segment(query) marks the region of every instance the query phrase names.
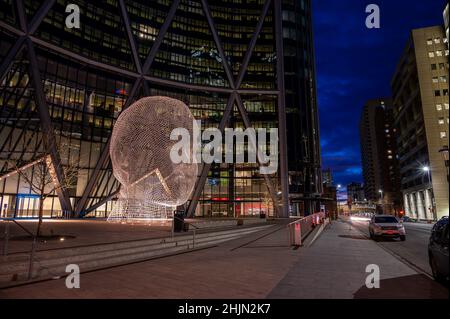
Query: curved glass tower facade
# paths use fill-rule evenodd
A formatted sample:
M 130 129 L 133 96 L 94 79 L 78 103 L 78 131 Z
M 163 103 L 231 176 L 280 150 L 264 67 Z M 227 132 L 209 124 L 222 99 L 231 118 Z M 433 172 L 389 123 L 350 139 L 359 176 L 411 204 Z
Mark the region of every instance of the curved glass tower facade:
M 204 129 L 209 127 L 230 128 L 279 128 L 279 169 L 275 175 L 261 176 L 257 164 L 220 164 L 206 165 L 201 169 L 195 190 L 186 208 L 191 216 L 216 217 L 258 216 L 262 214 L 281 216 L 313 212 L 320 200 L 321 187 L 319 138 L 315 86 L 314 54 L 311 25 L 311 4 L 309 0 L 286 1 L 270 0 L 225 1 L 207 0 L 180 0 L 130 1 L 126 0 L 76 1 L 80 11 L 80 28 L 67 28 L 66 1 L 16 1 L 0 0 L 0 84 L 0 196 L 2 216 L 30 217 L 37 215 L 38 199 L 17 170 L 48 154 L 53 162 L 55 183 L 64 184 L 64 167 L 73 167 L 77 170 L 76 181 L 70 187 L 53 192 L 44 202 L 44 216 L 105 216 L 110 210 L 119 186 L 112 174 L 108 151 L 111 132 L 119 113 L 140 97 L 152 95 L 170 96 L 185 101 Z

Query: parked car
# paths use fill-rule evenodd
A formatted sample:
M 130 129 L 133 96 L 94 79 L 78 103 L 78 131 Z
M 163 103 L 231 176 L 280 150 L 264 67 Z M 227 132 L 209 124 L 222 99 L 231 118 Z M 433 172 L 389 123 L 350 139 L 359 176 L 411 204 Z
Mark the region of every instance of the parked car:
M 406 240 L 406 232 L 403 223 L 394 216 L 390 215 L 374 215 L 371 219 L 369 223 L 369 228 L 370 238 L 375 240 L 381 237 L 396 238 L 400 238 L 401 242 Z
M 436 223 L 433 228 L 431 234 L 428 247 L 429 263 L 435 280 L 440 282 L 444 282 L 449 280 L 449 217 L 444 217 Z
M 405 222 L 416 222 L 416 220 L 411 218 L 407 216 L 403 216 L 405 217 L 402 217 L 402 221 Z

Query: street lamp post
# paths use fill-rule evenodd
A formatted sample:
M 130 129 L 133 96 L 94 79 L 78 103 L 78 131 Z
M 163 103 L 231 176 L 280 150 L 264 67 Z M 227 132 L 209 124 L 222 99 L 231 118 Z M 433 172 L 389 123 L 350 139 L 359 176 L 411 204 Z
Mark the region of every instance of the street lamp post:
M 384 199 L 383 190 L 381 189 L 379 190 L 381 202 L 382 213 L 384 214 Z
M 449 150 L 448 146 L 444 146 L 443 148 L 439 150 L 439 152 L 442 156 L 444 161 L 447 172 L 447 182 L 449 182 Z
M 341 209 L 343 213 L 343 210 L 341 206 L 342 206 L 339 198 L 339 194 L 340 188 L 343 186 L 340 184 L 338 184 L 336 188 L 336 197 L 338 209 L 338 215 L 341 215 Z
M 436 212 L 435 211 L 433 201 L 432 189 L 431 174 L 431 170 L 429 166 L 426 166 L 422 167 L 422 170 L 427 173 L 428 181 L 428 187 L 430 187 L 431 206 L 431 210 L 434 220 L 437 220 Z M 428 210 L 428 207 L 427 208 Z

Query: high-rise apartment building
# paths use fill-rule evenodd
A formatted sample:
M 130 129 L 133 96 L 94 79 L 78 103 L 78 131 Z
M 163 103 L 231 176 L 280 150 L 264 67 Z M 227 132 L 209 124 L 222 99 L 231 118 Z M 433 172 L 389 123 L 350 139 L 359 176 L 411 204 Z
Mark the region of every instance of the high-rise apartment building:
M 364 202 L 366 198 L 365 195 L 364 186 L 360 183 L 353 182 L 347 185 L 347 199 L 348 203 Z
M 445 32 L 447 40 L 448 41 L 449 39 L 449 19 L 450 21 L 449 14 L 449 5 L 448 2 L 445 8 L 443 13 L 444 23 Z M 448 46 L 448 42 L 447 43 L 447 48 Z
M 210 127 L 230 127 L 279 128 L 279 169 L 275 175 L 262 176 L 256 164 L 221 164 L 205 165 L 200 171 L 194 192 L 186 208 L 190 216 L 242 216 L 307 214 L 318 210 L 322 189 L 320 152 L 310 0 L 250 0 L 246 1 L 216 0 L 133 0 L 76 1 L 80 10 L 80 28 L 67 28 L 66 1 L 0 1 L 0 119 L 0 205 L 4 216 L 37 216 L 38 199 L 24 180 L 13 170 L 18 166 L 22 167 L 50 153 L 55 166 L 64 167 L 71 163 L 77 168 L 78 173 L 74 187 L 54 193 L 44 201 L 45 216 L 61 216 L 63 212 L 75 216 L 104 216 L 110 211 L 119 185 L 112 174 L 108 151 L 111 132 L 119 113 L 140 97 L 160 95 L 173 97 L 185 101 L 195 118 L 202 121 L 202 129 Z M 65 177 L 61 172 L 56 172 L 56 183 Z
M 360 138 L 365 198 L 369 201 L 379 204 L 379 210 L 388 213 L 395 213 L 399 211 L 401 207 L 401 197 L 399 193 L 399 185 L 396 154 L 396 140 L 395 142 L 396 131 L 393 125 L 392 108 L 392 98 L 383 98 L 379 99 L 370 100 L 365 104 L 360 121 Z
M 433 220 L 449 214 L 449 203 L 447 173 L 444 160 L 439 152 L 444 148 L 448 148 L 449 120 L 449 60 L 448 41 L 443 26 L 436 26 L 412 30 L 410 39 L 399 63 L 391 83 L 393 93 L 395 125 L 397 129 L 397 138 L 398 154 L 401 178 L 401 187 L 406 215 L 423 220 Z
M 331 168 L 328 168 L 324 170 L 323 169 L 322 174 L 323 184 L 329 187 L 331 187 L 333 184 L 333 177 Z

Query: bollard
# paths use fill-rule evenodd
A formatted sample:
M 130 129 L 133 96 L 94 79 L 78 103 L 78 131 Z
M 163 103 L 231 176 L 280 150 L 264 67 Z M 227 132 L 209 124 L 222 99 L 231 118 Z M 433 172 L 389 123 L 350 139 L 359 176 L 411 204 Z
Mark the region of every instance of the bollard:
M 28 280 L 30 280 L 32 279 L 33 265 L 34 258 L 36 246 L 36 235 L 33 239 L 32 248 L 30 256 L 29 267 L 28 276 Z
M 8 254 L 9 239 L 10 235 L 10 221 L 8 220 L 6 220 L 5 231 L 5 237 L 3 253 L 4 256 L 7 256 Z

